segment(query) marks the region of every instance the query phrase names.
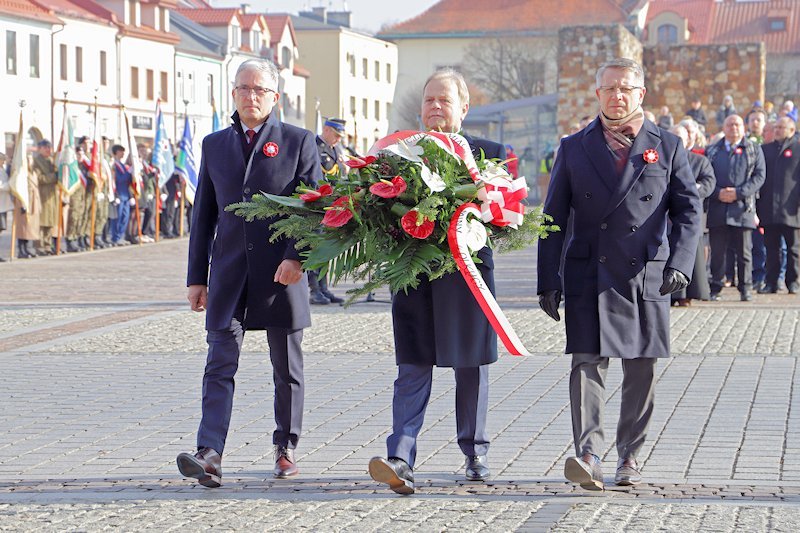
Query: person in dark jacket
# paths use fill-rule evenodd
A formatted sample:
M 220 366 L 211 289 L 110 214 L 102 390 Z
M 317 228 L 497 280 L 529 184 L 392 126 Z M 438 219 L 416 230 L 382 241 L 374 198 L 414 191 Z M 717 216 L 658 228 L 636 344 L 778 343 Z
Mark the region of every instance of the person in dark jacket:
M 560 320 L 559 307 L 563 290 L 565 297 L 567 352 L 573 354 L 569 386 L 575 455 L 567 459 L 564 469 L 566 478 L 588 490 L 604 489 L 601 459 L 606 449 L 603 430 L 606 375 L 610 358 L 622 359 L 623 375 L 620 418 L 617 425 L 616 446 L 618 457 L 615 484 L 632 485 L 642 481 L 637 457 L 643 446 L 654 407 L 656 360 L 670 356 L 670 294 L 687 286 L 692 272 L 701 228 L 701 202 L 681 140 L 645 118 L 641 105 L 646 91 L 642 66 L 634 61 L 620 58 L 602 64 L 596 74 L 596 95 L 602 113 L 584 130 L 562 140 L 543 210 L 561 228 L 573 227 L 566 246 L 562 280 L 561 257 L 567 235 L 559 231 L 538 242 L 538 292 L 542 309 L 554 320 Z
M 275 463 L 273 474 L 277 479 L 298 474 L 294 453 L 301 433 L 304 392 L 303 360 L 301 346 L 303 330 L 310 325 L 307 279 L 301 268 L 300 256 L 291 239 L 270 242 L 272 220 L 254 220 L 250 222 L 224 209 L 230 204 L 249 200 L 259 192 L 289 196 L 302 184 L 313 189 L 321 178 L 319 155 L 311 132 L 281 122 L 274 107 L 278 100 L 278 71 L 274 64 L 266 60 L 252 59 L 244 62 L 238 68 L 232 93 L 236 108 L 231 126 L 205 137 L 192 217 L 187 274 L 188 297 L 192 310 L 206 313 L 208 352 L 202 388 L 202 417 L 197 437 L 197 453 L 181 453 L 177 459 L 180 472 L 207 487 L 218 487 L 221 483 L 221 461 L 231 418 L 235 376 L 244 335 L 247 330 L 265 330 L 273 369 L 275 430 L 273 436 Z
M 694 176 L 700 200 L 705 201 L 714 191 L 716 180 L 711 164 L 705 156 L 690 151 L 692 144 L 690 133 L 684 125 L 680 124 L 669 130 L 679 137 L 687 151 L 687 157 Z M 706 266 L 704 239 L 699 238 L 694 267 L 689 285 L 686 289 L 674 292 L 671 296 L 672 302 L 680 306 L 689 306 L 692 299 L 705 300 L 710 299 L 710 290 Z M 702 217 L 701 227 L 705 229 L 706 215 L 704 210 Z
M 691 102 L 691 108 L 686 111 L 686 115 L 692 118 L 704 130 L 706 126 L 707 122 L 707 118 L 705 112 L 702 108 L 702 103 L 700 97 L 694 97 Z
M 790 294 L 797 294 L 800 290 L 798 275 L 800 268 L 800 141 L 796 134 L 796 123 L 787 116 L 779 118 L 775 126 L 775 141 L 761 146 L 766 164 L 766 178 L 756 205 L 760 224 L 764 229 L 764 236 L 767 253 L 765 286 L 759 293 L 777 293 L 782 253 L 781 239 L 785 240 L 787 251 L 785 281 Z
M 455 371 L 457 440 L 465 459 L 465 478 L 471 481 L 485 481 L 490 475 L 487 458 L 490 440 L 485 428 L 488 406 L 488 365 L 497 360 L 497 337 L 460 273 L 455 272 L 433 281 L 421 279 L 418 288 L 394 294 L 392 312 L 398 377 L 394 385 L 392 431 L 387 440 L 388 458 L 374 457 L 369 464 L 369 472 L 372 478 L 400 494 L 414 493 L 413 471 L 416 455 L 417 443 L 431 391 L 433 367 L 451 367 Z M 443 69 L 434 73 L 424 84 L 421 117 L 426 129 L 459 133 L 469 107 L 469 93 L 462 75 L 451 69 Z M 474 154 L 484 151 L 486 158 L 504 160 L 507 154 L 503 145 L 464 135 Z M 494 294 L 493 258 L 490 248 L 485 247 L 477 253 L 481 261 L 477 266 L 487 286 Z

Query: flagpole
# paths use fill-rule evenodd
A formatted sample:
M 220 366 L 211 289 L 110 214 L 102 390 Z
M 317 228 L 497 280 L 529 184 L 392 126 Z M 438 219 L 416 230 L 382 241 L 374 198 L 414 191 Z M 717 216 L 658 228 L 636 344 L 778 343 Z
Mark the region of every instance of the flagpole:
M 97 202 L 97 191 L 101 180 L 102 168 L 98 161 L 96 164 L 93 160 L 92 166 L 97 166 L 98 173 L 95 177 L 92 197 L 89 247 L 90 247 L 90 251 L 94 251 Z M 97 143 L 97 92 L 94 97 L 94 130 L 92 142 L 96 145 Z M 94 158 L 95 147 L 92 148 L 92 155 Z M 99 155 L 99 146 L 97 149 Z
M 136 226 L 138 230 L 138 243 L 140 247 L 142 244 L 142 231 L 138 199 L 137 195 L 133 194 L 135 211 L 136 219 Z
M 58 185 L 57 184 L 58 200 L 58 210 L 57 233 L 57 237 L 55 251 L 56 256 L 60 255 L 61 247 L 61 240 L 63 236 L 64 228 L 63 220 L 64 212 L 64 204 L 63 206 L 64 197 L 63 176 L 59 175 Z M 67 102 L 68 92 L 64 91 L 64 107 L 62 121 L 62 133 L 61 138 L 59 141 L 59 156 L 62 149 L 64 149 L 63 144 L 63 131 L 66 126 L 67 116 Z M 59 174 L 63 172 L 59 166 Z
M 16 198 L 14 198 L 14 208 L 12 212 L 11 245 L 9 262 L 13 262 L 16 257 L 16 224 L 18 215 L 17 204 L 19 204 L 19 213 L 21 216 L 22 206 L 22 202 Z M 20 110 L 20 125 L 12 154 L 17 155 L 17 145 L 24 140 L 23 139 L 24 132 L 22 128 L 22 109 L 26 106 L 26 101 L 23 99 L 18 102 Z M 18 162 L 12 160 L 12 166 L 11 173 L 13 176 L 13 168 Z M 11 174 L 9 177 L 9 182 L 11 182 Z M 23 149 L 23 157 L 24 155 L 24 147 Z M 26 188 L 27 186 L 27 179 L 26 181 Z
M 11 246 L 10 253 L 9 262 L 13 262 L 16 257 L 16 230 L 17 208 L 17 204 L 18 202 L 15 198 L 14 203 L 15 205 L 12 211 L 12 216 L 11 239 Z
M 181 193 L 179 213 L 180 213 L 179 232 L 179 237 L 183 237 L 184 233 L 185 205 L 185 198 L 186 184 L 183 176 L 181 179 Z M 183 100 L 185 107 L 185 127 L 188 126 L 188 106 L 189 100 L 185 99 Z

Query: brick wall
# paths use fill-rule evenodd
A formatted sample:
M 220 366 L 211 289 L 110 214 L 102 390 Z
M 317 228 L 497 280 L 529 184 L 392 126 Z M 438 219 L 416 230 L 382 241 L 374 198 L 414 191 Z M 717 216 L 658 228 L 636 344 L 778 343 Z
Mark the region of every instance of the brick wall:
M 713 133 L 722 129 L 714 117 L 725 94 L 733 96 L 735 108 L 741 113 L 747 113 L 755 100 L 765 101 L 766 50 L 763 43 L 743 43 L 730 45 L 686 45 L 645 47 L 643 54 L 643 65 L 645 70 L 647 91 L 644 106 L 657 114 L 661 106 L 667 105 L 676 121 L 680 120 L 690 105 L 691 98 L 699 95 L 709 121 L 708 130 Z

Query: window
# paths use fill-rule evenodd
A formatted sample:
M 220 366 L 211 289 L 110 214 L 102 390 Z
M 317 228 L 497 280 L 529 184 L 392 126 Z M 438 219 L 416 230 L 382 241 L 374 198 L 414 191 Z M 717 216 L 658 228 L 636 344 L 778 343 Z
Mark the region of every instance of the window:
M 129 0 L 128 7 L 129 5 L 128 18 L 128 24 L 138 26 L 137 13 L 137 2 L 134 0 Z
M 392 81 L 392 65 L 388 63 L 386 65 L 386 81 L 389 83 L 393 82 Z
M 291 50 L 287 47 L 282 47 L 281 54 L 281 67 L 288 68 L 291 62 Z
M 380 62 L 375 60 L 374 65 L 374 71 L 375 81 L 380 81 Z
M 6 32 L 6 52 L 7 70 L 7 74 L 17 74 L 17 64 L 16 41 L 16 32 L 8 30 Z
M 252 30 L 252 43 L 251 45 L 254 52 L 259 53 L 261 49 L 261 32 L 258 30 Z
M 180 99 L 185 99 L 185 87 L 183 73 L 182 71 L 176 71 L 176 97 Z
M 162 71 L 160 74 L 160 96 L 161 100 L 165 102 L 169 101 L 168 82 L 168 73 Z
M 356 98 L 352 96 L 350 98 L 350 115 L 355 115 L 356 113 Z
M 381 108 L 380 103 L 377 99 L 374 103 L 374 116 L 375 120 L 380 120 L 380 106 Z
M 350 75 L 354 77 L 356 76 L 356 69 L 355 56 L 352 54 L 347 54 L 347 61 L 349 65 L 349 67 Z
M 40 39 L 39 41 L 39 35 L 30 34 L 30 55 L 29 59 L 30 65 L 30 78 L 40 78 L 39 71 L 40 54 L 39 47 Z
M 67 60 L 67 46 L 64 44 L 60 44 L 60 80 L 67 80 L 68 71 Z
M 83 82 L 82 69 L 82 47 L 76 47 L 75 52 L 75 62 L 76 82 Z
M 368 99 L 363 99 L 362 102 L 362 112 L 363 118 L 368 118 Z
M 154 100 L 154 71 L 151 69 L 146 69 L 146 100 Z
M 387 102 L 386 107 L 386 118 L 388 121 L 391 117 L 391 103 Z
M 241 28 L 237 26 L 231 26 L 232 36 L 232 49 L 241 49 Z
M 186 78 L 186 82 L 184 94 L 182 98 L 191 102 L 195 102 L 195 89 L 194 82 L 193 73 L 187 73 Z
M 106 87 L 107 83 L 107 51 L 100 51 L 100 84 Z
M 658 27 L 657 36 L 657 42 L 660 44 L 677 44 L 677 27 L 671 24 L 664 24 Z
M 368 79 L 368 59 L 364 58 L 362 61 L 363 77 L 364 79 Z
M 214 78 L 213 74 L 207 74 L 207 85 L 208 89 L 207 94 L 207 103 L 211 105 L 214 101 Z
M 131 67 L 131 97 L 139 99 L 139 71 L 138 67 Z
M 786 30 L 786 18 L 769 18 L 769 32 L 778 32 Z
M 299 118 L 298 119 L 302 118 L 301 96 L 299 94 L 296 99 L 296 118 Z

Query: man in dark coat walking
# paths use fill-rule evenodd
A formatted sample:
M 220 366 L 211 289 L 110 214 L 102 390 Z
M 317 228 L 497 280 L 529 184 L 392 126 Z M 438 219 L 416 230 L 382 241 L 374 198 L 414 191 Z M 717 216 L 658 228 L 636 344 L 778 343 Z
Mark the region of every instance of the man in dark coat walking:
M 709 232 L 711 274 L 710 287 L 712 300 L 719 300 L 724 283 L 727 248 L 732 248 L 736 256 L 740 297 L 742 301 L 752 301 L 752 232 L 756 227 L 756 211 L 755 198 L 765 179 L 765 168 L 763 152 L 755 142 L 746 138 L 742 118 L 735 114 L 727 117 L 723 124 L 724 137 L 707 148 L 706 154 L 713 167 L 717 181 L 714 192 L 709 198 L 707 221 Z
M 796 124 L 789 116 L 778 119 L 775 126 L 775 141 L 761 146 L 766 164 L 766 178 L 757 201 L 757 213 L 764 231 L 764 236 L 767 253 L 765 285 L 759 293 L 777 293 L 782 251 L 781 238 L 786 242 L 787 253 L 785 281 L 790 294 L 797 294 L 800 290 L 798 278 L 800 267 L 800 141 L 796 135 Z
M 418 288 L 394 295 L 392 309 L 398 379 L 394 383 L 392 434 L 387 439 L 388 458 L 374 457 L 369 464 L 369 472 L 374 480 L 387 484 L 396 493 L 409 494 L 414 492 L 413 470 L 417 451 L 417 440 L 431 392 L 433 367 L 453 367 L 455 374 L 456 416 L 458 444 L 465 457 L 465 477 L 471 481 L 485 481 L 490 475 L 487 459 L 489 440 L 485 427 L 488 408 L 488 364 L 497 361 L 497 337 L 460 273 L 455 272 L 434 281 L 421 280 Z M 425 128 L 458 134 L 469 107 L 469 93 L 463 77 L 451 68 L 434 72 L 424 85 L 421 115 Z M 465 136 L 476 158 L 482 149 L 486 158 L 506 159 L 504 145 Z M 494 294 L 493 261 L 491 250 L 484 248 L 477 254 L 482 262 L 477 265 L 486 284 Z
M 307 283 L 294 242 L 286 239 L 270 243 L 272 219 L 248 221 L 224 210 L 228 205 L 245 200 L 260 192 L 290 196 L 301 183 L 313 188 L 322 175 L 313 133 L 281 122 L 273 109 L 278 100 L 278 72 L 273 63 L 262 60 L 246 60 L 238 69 L 232 94 L 236 107 L 232 126 L 207 136 L 204 140 L 190 235 L 187 286 L 189 303 L 194 311 L 207 311 L 206 325 L 209 348 L 202 389 L 202 417 L 197 437 L 197 454 L 181 453 L 176 460 L 183 476 L 195 478 L 207 488 L 221 485 L 221 460 L 231 417 L 235 375 L 245 330 L 266 330 L 275 387 L 274 412 L 275 477 L 283 478 L 298 474 L 293 453 L 301 433 L 304 387 L 301 342 L 304 328 L 311 325 Z
M 616 443 L 618 459 L 615 483 L 628 486 L 642 480 L 636 458 L 645 440 L 653 408 L 655 359 L 669 356 L 670 293 L 687 287 L 693 267 L 700 228 L 701 203 L 681 140 L 645 119 L 641 105 L 645 93 L 643 68 L 630 59 L 616 59 L 601 65 L 596 76 L 596 93 L 602 113 L 583 130 L 562 140 L 544 208 L 558 226 L 565 229 L 571 216 L 574 228 L 566 248 L 562 279 L 559 265 L 566 234 L 558 231 L 539 242 L 538 289 L 542 309 L 555 320 L 561 320 L 558 309 L 563 289 L 565 296 L 567 353 L 573 353 L 570 380 L 570 400 L 576 457 L 566 459 L 565 477 L 589 490 L 603 489 L 601 458 L 605 450 L 603 427 L 605 378 L 610 358 L 621 358 L 624 375 Z

